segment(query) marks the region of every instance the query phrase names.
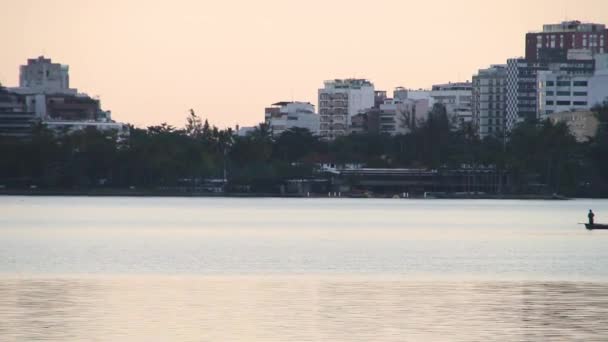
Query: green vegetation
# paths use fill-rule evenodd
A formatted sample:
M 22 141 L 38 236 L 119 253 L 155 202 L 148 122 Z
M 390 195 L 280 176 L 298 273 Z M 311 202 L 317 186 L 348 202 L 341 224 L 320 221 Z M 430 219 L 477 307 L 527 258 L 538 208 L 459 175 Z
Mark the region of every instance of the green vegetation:
M 577 143 L 564 124 L 553 125 L 549 122 L 520 124 L 508 137 L 479 140 L 469 126 L 457 131 L 451 130 L 444 107 L 434 107 L 427 122 L 420 125 L 409 134 L 396 136 L 361 134 L 341 137 L 332 142 L 322 142 L 305 129 L 292 129 L 273 139 L 268 127 L 262 124 L 248 137 L 238 137 L 229 129 L 223 130 L 211 125 L 191 111 L 184 128 L 180 129 L 164 124 L 141 129 L 132 127 L 130 137 L 122 141 L 114 136 L 91 129 L 76 133 L 56 136 L 42 127 L 36 127 L 32 139 L 25 141 L 0 136 L 0 184 L 9 187 L 24 187 L 35 185 L 40 188 L 67 189 L 84 189 L 101 187 L 126 188 L 194 187 L 205 179 L 226 177 L 229 181 L 229 191 L 276 192 L 286 179 L 313 177 L 316 164 L 323 162 L 347 163 L 356 162 L 379 168 L 425 168 L 429 169 L 492 166 L 511 175 L 511 189 L 504 190 L 514 193 L 528 193 L 542 188 L 546 193 L 558 193 L 574 196 L 604 196 L 608 194 L 608 104 L 594 109 L 601 122 L 597 137 L 587 143 Z

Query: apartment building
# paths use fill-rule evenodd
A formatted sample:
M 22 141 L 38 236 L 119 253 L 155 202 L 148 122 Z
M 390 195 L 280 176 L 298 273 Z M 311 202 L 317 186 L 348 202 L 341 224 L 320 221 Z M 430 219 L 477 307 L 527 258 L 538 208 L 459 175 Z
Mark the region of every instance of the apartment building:
M 338 79 L 324 82 L 324 87 L 318 90 L 318 104 L 320 119 L 320 137 L 327 140 L 332 140 L 337 137 L 349 134 L 349 130 L 352 124 L 352 118 L 356 115 L 366 110 L 374 107 L 375 101 L 375 93 L 374 86 L 370 81 L 363 79 L 347 79 L 343 80 Z
M 473 121 L 480 138 L 484 138 L 490 135 L 503 135 L 506 127 L 506 100 L 507 78 L 507 65 L 494 65 L 487 69 L 482 69 L 473 77 L 472 106 Z

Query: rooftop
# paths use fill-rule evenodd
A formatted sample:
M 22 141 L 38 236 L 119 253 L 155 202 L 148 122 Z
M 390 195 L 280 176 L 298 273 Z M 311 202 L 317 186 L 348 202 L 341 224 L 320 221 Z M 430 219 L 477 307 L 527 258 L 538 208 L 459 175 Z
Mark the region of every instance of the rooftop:
M 336 79 L 332 80 L 324 81 L 325 87 L 338 88 L 359 88 L 367 86 L 373 87 L 373 83 L 366 79 Z
M 584 23 L 577 20 L 571 21 L 566 21 L 556 24 L 545 24 L 542 31 L 533 31 L 529 33 L 549 33 L 572 32 L 598 32 L 605 31 L 607 27 L 603 24 L 593 23 Z

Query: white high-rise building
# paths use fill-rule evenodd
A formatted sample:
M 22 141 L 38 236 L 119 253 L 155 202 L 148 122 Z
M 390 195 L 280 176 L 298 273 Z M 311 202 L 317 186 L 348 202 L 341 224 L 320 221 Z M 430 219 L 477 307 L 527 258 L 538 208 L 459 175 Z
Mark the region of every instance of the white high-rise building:
M 56 63 L 52 63 L 52 59 L 48 59 L 43 56 L 41 56 L 35 59 L 28 59 L 27 64 L 20 67 L 20 87 L 29 89 L 41 93 L 57 93 L 76 92 L 69 89 L 69 66 Z
M 375 101 L 375 95 L 374 86 L 370 81 L 363 79 L 346 79 L 344 80 L 336 80 L 326 81 L 323 88 L 318 90 L 318 96 L 320 120 L 320 136 L 325 139 L 332 140 L 339 136 L 345 135 L 349 133 L 349 129 L 352 123 L 352 118 L 359 113 L 374 107 Z
M 319 115 L 314 112 L 314 105 L 303 102 L 278 102 L 265 109 L 265 123 L 268 124 L 273 136 L 278 136 L 287 130 L 294 128 L 303 128 L 308 130 L 314 135 L 319 135 L 319 123 L 320 125 Z
M 495 65 L 490 68 L 479 70 L 478 74 L 473 77 L 473 99 L 472 103 L 473 121 L 478 131 L 478 135 L 482 139 L 489 135 L 502 135 L 506 127 L 506 100 L 507 78 L 507 69 L 506 65 Z
M 433 85 L 430 95 L 431 97 L 431 107 L 436 103 L 444 105 L 449 118 L 453 125 L 460 127 L 472 121 L 472 89 L 473 87 L 471 82 L 460 82 L 458 83 L 453 83 Z
M 608 100 L 608 70 L 598 70 L 592 75 L 571 75 L 562 71 L 541 71 L 538 76 L 538 93 L 540 118 L 545 119 L 551 114 L 564 112 L 583 111 L 587 110 Z

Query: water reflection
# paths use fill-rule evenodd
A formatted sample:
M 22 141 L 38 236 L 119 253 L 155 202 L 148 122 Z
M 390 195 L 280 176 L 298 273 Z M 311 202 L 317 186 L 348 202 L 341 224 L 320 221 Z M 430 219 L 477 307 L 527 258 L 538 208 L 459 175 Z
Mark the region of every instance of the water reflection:
M 495 282 L 419 281 L 368 277 L 308 276 L 304 277 L 211 277 L 123 276 L 44 278 L 12 278 L 0 280 L 0 336 L 9 341 L 121 340 L 238 341 L 440 341 L 505 340 L 510 341 L 569 340 L 604 341 L 608 339 L 608 289 L 603 282 Z

